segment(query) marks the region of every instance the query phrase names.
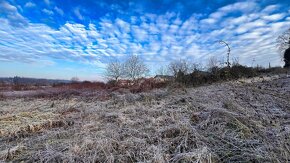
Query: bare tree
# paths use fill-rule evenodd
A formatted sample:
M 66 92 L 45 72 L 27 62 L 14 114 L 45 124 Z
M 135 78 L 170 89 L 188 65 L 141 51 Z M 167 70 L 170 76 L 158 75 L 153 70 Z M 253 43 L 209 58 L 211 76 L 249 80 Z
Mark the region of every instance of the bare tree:
M 106 77 L 111 80 L 114 79 L 112 80 L 118 81 L 119 78 L 123 76 L 124 72 L 124 68 L 123 64 L 118 61 L 119 60 L 115 60 L 107 64 L 106 71 Z
M 232 60 L 232 64 L 233 66 L 237 66 L 240 65 L 239 57 L 234 57 Z
M 281 51 L 282 56 L 281 59 L 282 57 L 285 63 L 284 67 L 286 68 L 290 67 L 290 28 L 281 35 L 277 38 L 277 43 L 280 53 Z
M 277 44 L 278 48 L 282 55 L 285 51 L 285 50 L 289 48 L 290 44 L 290 28 L 284 32 L 279 36 L 278 36 L 277 40 Z
M 139 56 L 135 55 L 131 55 L 124 64 L 125 71 L 125 76 L 133 80 L 137 80 L 136 79 L 146 75 L 149 71 L 149 70 L 143 61 Z
M 216 73 L 218 71 L 219 65 L 220 64 L 218 60 L 215 56 L 210 56 L 212 57 L 209 57 L 207 65 L 209 71 L 213 73 Z
M 219 62 L 217 58 L 218 57 L 212 56 L 210 58 L 209 56 L 208 63 L 207 64 L 208 68 L 217 67 L 219 66 Z
M 160 66 L 158 70 L 157 68 L 156 75 L 168 75 L 169 74 L 168 70 L 166 66 Z
M 202 65 L 203 64 L 197 63 L 191 63 L 189 66 L 189 72 L 200 71 L 203 69 L 204 69 Z
M 168 71 L 175 77 L 177 77 L 178 73 L 188 74 L 190 71 L 190 64 L 185 60 L 179 60 L 171 62 L 168 66 Z

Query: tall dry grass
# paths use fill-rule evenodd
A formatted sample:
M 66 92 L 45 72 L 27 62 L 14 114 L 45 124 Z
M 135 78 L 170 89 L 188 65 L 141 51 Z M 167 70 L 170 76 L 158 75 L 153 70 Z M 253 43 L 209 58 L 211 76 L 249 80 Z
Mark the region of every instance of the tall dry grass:
M 37 110 L 37 115 L 46 113 L 52 115 L 51 119 L 61 120 L 65 122 L 72 122 L 71 125 L 65 125 L 48 128 L 19 137 L 12 137 L 6 136 L 0 137 L 0 157 L 3 161 L 28 162 L 202 162 L 206 163 L 219 162 L 287 162 L 290 158 L 290 132 L 289 128 L 290 120 L 290 93 L 289 78 L 282 78 L 273 80 L 253 82 L 236 82 L 218 83 L 213 85 L 195 88 L 185 88 L 177 86 L 169 88 L 134 94 L 129 92 L 125 93 L 114 92 L 109 100 L 101 101 L 97 99 L 74 96 L 68 98 L 50 99 L 9 99 L 0 102 L 3 116 L 15 115 L 19 118 L 22 112 L 30 113 Z M 27 118 L 22 124 L 32 124 L 39 121 L 28 120 L 34 118 Z

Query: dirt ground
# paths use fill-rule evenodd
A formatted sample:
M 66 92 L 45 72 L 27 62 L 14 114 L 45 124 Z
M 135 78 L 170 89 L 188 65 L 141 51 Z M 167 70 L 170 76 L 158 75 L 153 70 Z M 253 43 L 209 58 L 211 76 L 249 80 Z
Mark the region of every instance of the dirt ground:
M 38 98 L 26 97 L 4 98 L 0 99 L 0 162 L 52 162 L 163 162 L 290 162 L 290 77 L 279 77 L 261 80 L 255 79 L 221 83 L 195 88 L 168 88 L 155 90 L 145 93 L 133 94 L 129 93 L 121 94 L 112 92 L 110 100 L 101 101 L 93 97 L 72 96 L 65 98 Z

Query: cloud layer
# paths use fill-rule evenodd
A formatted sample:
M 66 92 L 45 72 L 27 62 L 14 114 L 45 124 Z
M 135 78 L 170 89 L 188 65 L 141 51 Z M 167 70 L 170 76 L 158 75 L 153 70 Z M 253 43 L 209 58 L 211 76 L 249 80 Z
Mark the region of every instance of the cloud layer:
M 262 6 L 254 1 L 229 3 L 213 10 L 208 13 L 191 13 L 186 16 L 182 15 L 183 8 L 161 13 L 150 12 L 136 4 L 132 4 L 134 8 L 134 14 L 123 9 L 117 4 L 111 4 L 110 8 L 121 16 L 114 16 L 110 11 L 105 15 L 101 15 L 96 19 L 90 18 L 90 12 L 80 6 L 70 8 L 71 14 L 66 14 L 66 10 L 52 1 L 45 0 L 42 5 L 29 1 L 20 5 L 10 3 L 2 0 L 0 4 L 0 62 L 42 63 L 53 67 L 54 62 L 65 61 L 81 63 L 85 65 L 94 65 L 97 69 L 102 70 L 113 56 L 122 59 L 131 54 L 141 55 L 151 68 L 179 59 L 187 59 L 199 63 L 205 64 L 208 57 L 215 56 L 222 60 L 226 53 L 226 48 L 217 41 L 223 40 L 229 43 L 232 49 L 232 58 L 238 58 L 241 63 L 251 66 L 254 59 L 256 64 L 266 66 L 270 61 L 272 65 L 282 65 L 281 59 L 275 44 L 277 36 L 290 27 L 290 10 L 281 4 L 275 3 Z M 25 14 L 33 8 L 39 11 L 43 20 L 38 22 Z M 54 25 L 61 21 L 58 25 Z

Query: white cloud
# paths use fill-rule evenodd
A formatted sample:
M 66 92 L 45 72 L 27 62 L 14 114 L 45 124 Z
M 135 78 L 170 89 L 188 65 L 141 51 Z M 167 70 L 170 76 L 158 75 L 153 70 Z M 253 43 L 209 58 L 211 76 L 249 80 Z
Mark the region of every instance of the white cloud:
M 23 26 L 29 25 L 28 24 L 28 22 L 26 18 L 25 18 L 21 15 L 19 13 L 16 7 L 12 5 L 5 1 L 0 1 L 0 14 L 4 14 L 2 15 L 6 16 L 7 20 L 8 21 L 10 25 L 18 27 Z
M 266 25 L 265 21 L 264 21 L 260 19 L 250 22 L 242 24 L 238 27 L 236 31 L 237 31 L 238 34 L 251 31 L 251 30 L 255 28 L 264 26 Z
M 130 30 L 130 24 L 126 22 L 121 19 L 117 18 L 115 21 L 116 24 L 123 33 L 128 33 Z
M 48 15 L 53 15 L 55 13 L 52 11 L 47 9 L 43 9 L 42 12 Z
M 81 13 L 80 10 L 80 8 L 78 7 L 76 8 L 75 8 L 73 12 L 74 12 L 75 16 L 80 20 L 83 20 L 84 18 Z
M 59 15 L 63 16 L 64 14 L 63 10 L 55 6 L 54 9 Z
M 99 58 L 94 52 L 90 51 L 83 50 L 83 46 L 92 46 L 88 40 L 87 42 L 87 33 L 83 25 L 71 24 L 66 24 L 58 30 L 55 30 L 45 25 L 39 24 L 30 24 L 28 27 L 15 29 L 7 24 L 6 25 L 4 20 L 0 18 L 0 22 L 5 25 L 0 27 L 3 35 L 0 40 L 1 44 L 0 49 L 6 53 L 0 58 L 5 58 L 9 60 L 14 61 L 38 62 L 39 59 L 49 57 L 57 59 L 62 59 L 74 61 L 86 62 L 90 62 L 84 58 L 88 55 L 96 60 Z M 93 61 L 92 61 L 92 63 L 98 63 Z
M 31 2 L 27 2 L 25 5 L 25 7 L 30 8 L 37 6 L 35 4 Z
M 205 27 L 208 24 L 213 24 L 217 22 L 221 21 L 221 19 L 231 13 L 237 12 L 241 12 L 243 14 L 247 14 L 256 10 L 259 8 L 257 4 L 257 3 L 250 1 L 246 1 L 244 2 L 238 2 L 219 8 L 216 12 L 212 13 L 206 18 L 201 21 L 201 23 L 205 23 Z
M 7 13 L 13 13 L 17 12 L 17 8 L 14 6 L 5 1 L 1 1 L 0 4 L 0 5 L 2 12 Z
M 0 49 L 2 53 L 0 60 L 12 61 L 16 60 L 28 62 L 37 62 L 46 58 L 61 59 L 95 65 L 104 68 L 107 57 L 123 57 L 129 54 L 138 54 L 144 56 L 144 60 L 148 63 L 161 61 L 166 63 L 174 59 L 189 59 L 199 62 L 203 62 L 208 56 L 215 55 L 220 59 L 224 57 L 227 49 L 217 43 L 217 41 L 222 39 L 230 43 L 232 47 L 232 57 L 239 57 L 242 64 L 249 64 L 249 61 L 255 56 L 257 63 L 267 65 L 270 60 L 272 65 L 281 64 L 278 53 L 275 48 L 275 37 L 284 30 L 289 27 L 290 23 L 289 17 L 284 21 L 280 21 L 290 14 L 281 13 L 277 13 L 270 15 L 264 14 L 275 7 L 269 7 L 261 11 L 255 2 L 247 3 L 239 2 L 219 9 L 208 17 L 200 21 L 194 14 L 186 20 L 181 20 L 177 14 L 173 13 L 165 13 L 164 15 L 150 14 L 145 14 L 139 17 L 133 17 L 129 20 L 118 18 L 113 20 L 107 17 L 102 17 L 97 24 L 89 24 L 87 27 L 81 24 L 71 23 L 68 22 L 58 29 L 53 29 L 43 24 L 37 24 L 29 23 L 29 25 L 23 28 L 15 29 L 7 22 L 8 18 L 4 18 L 0 19 L 1 26 L 0 27 Z M 6 4 L 5 13 L 18 13 L 16 7 Z M 227 17 L 227 15 L 236 10 L 243 12 L 243 16 L 233 17 L 235 16 Z M 75 8 L 74 13 L 80 20 L 84 19 L 80 12 L 80 8 Z M 62 16 L 63 11 L 55 6 L 54 11 Z M 209 23 L 213 24 L 212 26 L 206 25 L 204 23 Z M 220 21 L 223 16 L 225 21 Z
M 278 13 L 280 14 L 267 15 L 262 17 L 262 19 L 270 21 L 277 21 L 282 19 L 287 15 L 283 13 Z
M 50 3 L 50 0 L 44 0 L 44 2 L 46 5 L 50 5 L 51 1 Z
M 278 10 L 280 7 L 279 5 L 270 5 L 268 6 L 267 6 L 260 12 L 264 13 L 269 14 L 273 12 Z
M 200 22 L 202 23 L 207 24 L 213 24 L 217 22 L 217 19 L 211 18 L 206 18 L 208 19 L 204 19 Z

